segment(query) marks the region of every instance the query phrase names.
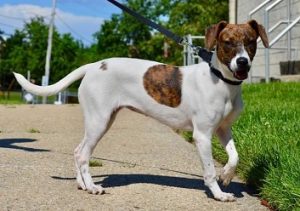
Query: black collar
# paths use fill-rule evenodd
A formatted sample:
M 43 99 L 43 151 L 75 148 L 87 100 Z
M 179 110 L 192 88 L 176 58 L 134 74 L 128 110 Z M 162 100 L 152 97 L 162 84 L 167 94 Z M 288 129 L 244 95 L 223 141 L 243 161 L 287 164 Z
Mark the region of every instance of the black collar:
M 219 70 L 213 67 L 212 68 L 211 61 L 213 54 L 211 51 L 207 51 L 206 49 L 199 47 L 197 47 L 198 54 L 202 59 L 204 61 L 208 63 L 210 67 L 210 70 L 220 79 L 226 83 L 230 84 L 231 85 L 239 85 L 244 81 L 233 81 L 226 78 L 223 75 Z
M 213 65 L 209 64 L 210 68 L 211 71 L 220 79 L 226 83 L 230 84 L 231 85 L 238 85 L 242 84 L 243 81 L 236 81 L 230 80 L 224 77 L 222 73 L 217 69 L 211 66 Z

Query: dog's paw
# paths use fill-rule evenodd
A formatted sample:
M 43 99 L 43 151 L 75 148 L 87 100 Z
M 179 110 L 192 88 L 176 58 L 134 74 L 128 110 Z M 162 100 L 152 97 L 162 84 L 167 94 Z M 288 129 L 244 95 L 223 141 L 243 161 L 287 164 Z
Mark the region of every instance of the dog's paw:
M 104 194 L 105 193 L 105 189 L 100 185 L 93 185 L 92 187 L 87 189 L 88 193 L 96 195 L 97 194 Z
M 215 199 L 223 202 L 231 202 L 236 201 L 236 199 L 233 194 L 229 193 L 221 192 L 215 195 L 214 196 Z
M 227 164 L 226 164 L 221 175 L 220 176 L 220 180 L 221 180 L 223 185 L 226 186 L 230 183 L 233 178 L 235 174 L 235 169 L 237 168 L 231 167 Z

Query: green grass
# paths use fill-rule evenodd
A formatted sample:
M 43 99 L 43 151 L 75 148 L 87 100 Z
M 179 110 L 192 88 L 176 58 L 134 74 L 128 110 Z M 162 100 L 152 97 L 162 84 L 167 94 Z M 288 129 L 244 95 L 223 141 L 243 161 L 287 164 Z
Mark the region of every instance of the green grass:
M 98 160 L 93 159 L 89 160 L 89 166 L 92 167 L 99 167 L 103 166 L 102 162 L 99 160 Z
M 280 210 L 300 210 L 300 83 L 271 83 L 269 84 L 262 84 L 244 85 L 243 90 L 244 110 L 240 118 L 233 126 L 233 133 L 240 159 L 237 172 L 241 178 L 251 185 L 258 189 L 261 197 L 269 202 L 274 207 Z M 224 150 L 218 142 L 214 139 L 213 144 L 214 157 L 222 163 L 227 163 L 227 156 Z
M 5 93 L 0 92 L 0 104 L 7 105 L 22 104 L 26 104 L 26 103 L 22 98 L 22 94 L 21 92 L 17 92 L 13 91 L 14 92 L 10 92 L 8 97 L 8 95 L 6 91 Z M 53 104 L 56 99 L 56 95 L 52 96 L 47 97 L 47 103 L 52 104 Z M 42 101 L 42 97 L 40 96 L 36 96 L 36 99 L 38 103 L 41 103 Z
M 9 97 L 8 94 L 6 92 L 4 93 L 1 92 L 0 95 L 0 104 L 5 104 L 3 105 L 10 104 L 20 104 L 24 103 L 21 97 L 21 92 L 10 92 Z
M 280 210 L 287 210 L 300 209 L 300 111 L 300 83 L 273 83 L 269 84 L 244 85 L 243 89 L 243 96 L 245 109 L 241 117 L 233 127 L 233 134 L 235 138 L 240 156 L 240 163 L 238 169 L 239 174 L 249 183 L 257 187 L 260 191 L 261 197 L 269 201 L 270 204 Z
M 41 133 L 40 130 L 39 130 L 35 128 L 31 128 L 26 132 L 33 133 Z

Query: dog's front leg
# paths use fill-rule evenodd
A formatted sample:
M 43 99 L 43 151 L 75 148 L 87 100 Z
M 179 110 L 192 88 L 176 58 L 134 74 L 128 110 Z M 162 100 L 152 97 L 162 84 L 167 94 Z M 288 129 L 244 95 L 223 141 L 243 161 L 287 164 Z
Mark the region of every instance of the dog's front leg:
M 231 181 L 234 176 L 237 165 L 239 160 L 238 155 L 234 142 L 232 138 L 232 135 L 230 127 L 219 127 L 216 133 L 218 136 L 221 143 L 225 149 L 228 155 L 228 161 L 226 165 L 224 166 L 223 171 L 220 177 L 220 178 L 223 182 L 223 185 L 227 186 Z
M 201 158 L 202 165 L 204 172 L 204 179 L 205 185 L 209 188 L 213 195 L 215 199 L 222 201 L 232 201 L 236 200 L 233 194 L 223 192 L 220 188 L 217 182 L 216 170 L 215 169 L 212 153 L 212 149 L 211 142 L 212 132 L 208 132 L 208 130 L 202 130 L 194 129 L 193 136 L 194 139 Z M 205 132 L 202 131 L 207 131 Z

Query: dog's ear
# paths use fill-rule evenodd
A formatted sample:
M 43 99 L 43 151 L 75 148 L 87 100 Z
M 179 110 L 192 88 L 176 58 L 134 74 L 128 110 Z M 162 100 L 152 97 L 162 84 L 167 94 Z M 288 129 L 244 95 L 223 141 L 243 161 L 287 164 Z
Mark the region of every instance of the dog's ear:
M 256 32 L 261 38 L 262 41 L 264 46 L 267 48 L 269 48 L 269 43 L 267 35 L 265 29 L 262 25 L 258 24 L 256 20 L 251 20 L 247 22 Z
M 213 25 L 210 27 L 206 29 L 205 36 L 205 46 L 208 50 L 212 50 L 213 48 L 216 44 L 216 42 L 221 31 L 226 27 L 227 23 L 226 21 L 222 21 L 217 24 Z

